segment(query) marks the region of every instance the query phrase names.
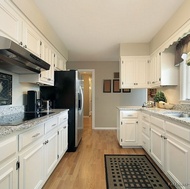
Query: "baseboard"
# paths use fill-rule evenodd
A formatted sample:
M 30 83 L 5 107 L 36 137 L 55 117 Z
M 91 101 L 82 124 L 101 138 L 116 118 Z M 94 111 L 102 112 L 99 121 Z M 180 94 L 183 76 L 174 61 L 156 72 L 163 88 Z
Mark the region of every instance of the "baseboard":
M 95 127 L 92 129 L 97 130 L 117 130 L 117 128 L 115 127 Z

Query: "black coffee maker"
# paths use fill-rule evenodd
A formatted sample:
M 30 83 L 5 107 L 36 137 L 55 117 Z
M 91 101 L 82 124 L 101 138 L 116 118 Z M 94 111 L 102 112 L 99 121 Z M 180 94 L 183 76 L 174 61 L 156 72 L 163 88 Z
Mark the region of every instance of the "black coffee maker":
M 41 100 L 39 99 L 37 99 L 37 91 L 34 91 L 30 90 L 32 91 L 27 91 L 27 104 L 26 108 L 27 112 L 39 112 L 41 109 Z

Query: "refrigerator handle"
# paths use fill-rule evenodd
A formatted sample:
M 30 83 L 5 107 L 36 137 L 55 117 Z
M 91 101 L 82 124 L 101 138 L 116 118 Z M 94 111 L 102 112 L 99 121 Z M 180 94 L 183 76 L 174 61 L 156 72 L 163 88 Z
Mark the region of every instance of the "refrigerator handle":
M 78 100 L 79 98 L 78 102 L 79 104 L 78 103 L 78 108 L 79 110 L 83 110 L 83 98 L 84 100 L 83 95 L 83 91 L 81 85 L 79 89 L 80 91 L 80 93 L 78 93 Z

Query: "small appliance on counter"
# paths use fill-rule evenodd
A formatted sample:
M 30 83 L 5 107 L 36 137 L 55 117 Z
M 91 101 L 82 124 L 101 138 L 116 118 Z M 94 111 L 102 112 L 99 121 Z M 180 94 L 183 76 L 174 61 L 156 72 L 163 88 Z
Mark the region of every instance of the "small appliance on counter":
M 49 100 L 42 100 L 42 109 L 48 111 L 51 109 L 52 105 L 51 101 Z
M 26 111 L 29 112 L 37 112 L 41 111 L 41 108 L 42 104 L 40 99 L 37 99 L 37 91 L 29 90 L 31 91 L 27 91 L 27 102 Z

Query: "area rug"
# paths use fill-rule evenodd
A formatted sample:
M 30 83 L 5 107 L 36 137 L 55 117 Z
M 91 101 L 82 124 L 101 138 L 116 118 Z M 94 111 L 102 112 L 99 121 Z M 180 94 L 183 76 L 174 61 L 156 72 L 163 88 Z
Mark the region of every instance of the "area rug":
M 146 155 L 105 155 L 106 182 L 107 188 L 108 189 L 170 189 L 170 187 L 168 183 L 164 180 L 147 157 Z

